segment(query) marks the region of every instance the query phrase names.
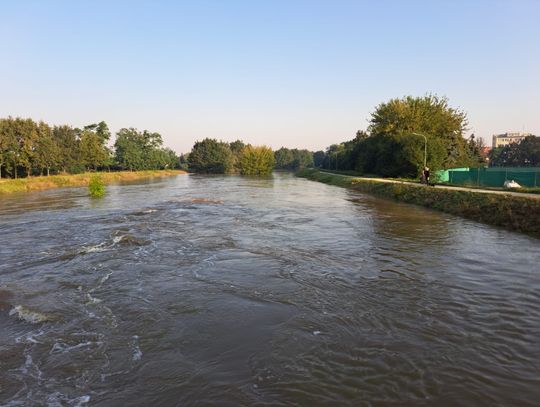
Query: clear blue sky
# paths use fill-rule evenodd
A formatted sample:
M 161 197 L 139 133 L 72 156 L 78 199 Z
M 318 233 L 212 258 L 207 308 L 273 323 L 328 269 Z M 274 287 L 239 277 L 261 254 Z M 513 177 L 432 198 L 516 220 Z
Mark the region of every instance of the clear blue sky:
M 114 132 L 124 126 L 161 132 L 167 144 L 180 152 L 188 152 L 194 141 L 208 136 L 230 141 L 239 138 L 255 144 L 321 149 L 332 143 L 352 139 L 357 129 L 365 129 L 374 106 L 393 97 L 431 93 L 448 96 L 451 104 L 468 112 L 471 131 L 488 139 L 495 132 L 527 130 L 540 136 L 540 0 L 340 1 L 294 0 L 240 1 L 52 1 L 0 0 L 0 116 L 25 116 L 55 124 L 67 123 L 77 127 L 104 119 Z

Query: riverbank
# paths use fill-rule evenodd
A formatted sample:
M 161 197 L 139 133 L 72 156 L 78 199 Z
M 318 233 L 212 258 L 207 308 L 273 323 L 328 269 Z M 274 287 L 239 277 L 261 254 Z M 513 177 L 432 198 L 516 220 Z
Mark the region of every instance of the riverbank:
M 163 177 L 174 176 L 186 173 L 185 171 L 177 170 L 148 170 L 145 171 L 94 172 L 90 173 L 60 175 L 44 176 L 14 179 L 4 179 L 0 180 L 0 194 L 35 191 L 56 188 L 75 187 L 88 186 L 90 180 L 92 176 L 99 175 L 104 184 L 110 184 L 133 181 L 157 177 Z
M 297 176 L 329 184 L 348 188 L 407 203 L 415 204 L 453 214 L 484 223 L 540 237 L 540 200 L 518 194 L 500 193 L 492 193 L 488 191 L 468 190 L 464 188 L 439 187 L 435 188 L 417 184 L 378 180 L 328 173 L 310 169 L 299 171 Z

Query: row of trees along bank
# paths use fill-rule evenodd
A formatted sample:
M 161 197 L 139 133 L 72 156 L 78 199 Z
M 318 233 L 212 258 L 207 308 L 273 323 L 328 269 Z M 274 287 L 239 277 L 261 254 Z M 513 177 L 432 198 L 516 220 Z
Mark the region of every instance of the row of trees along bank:
M 247 175 L 266 175 L 271 173 L 273 169 L 296 170 L 313 166 L 313 153 L 307 150 L 289 149 L 283 147 L 274 152 L 268 146 L 257 146 L 247 145 L 240 140 L 230 143 L 207 138 L 195 143 L 190 153 L 180 159 L 188 164 L 191 171 L 203 173 L 230 173 L 235 172 Z
M 427 166 L 433 171 L 445 168 L 468 167 L 477 167 L 483 163 L 480 153 L 482 139 L 476 140 L 471 136 L 468 140 L 464 138 L 468 123 L 466 114 L 459 109 L 450 107 L 446 98 L 432 95 L 421 97 L 406 97 L 379 104 L 372 114 L 367 131 L 358 131 L 354 140 L 332 145 L 324 152 L 316 152 L 314 156 L 316 165 L 326 169 L 345 170 L 368 174 L 376 174 L 389 177 L 417 177 L 423 168 L 424 160 L 424 149 L 427 140 Z
M 81 129 L 66 125 L 52 126 L 42 121 L 38 122 L 28 119 L 7 117 L 0 120 L 0 177 L 16 178 L 21 175 L 29 176 L 56 173 L 78 173 L 91 170 L 132 170 L 171 169 L 179 167 L 179 157 L 170 149 L 164 148 L 161 134 L 145 131 L 141 132 L 132 128 L 123 128 L 116 133 L 116 138 L 113 148 L 109 147 L 111 133 L 105 122 L 87 125 Z

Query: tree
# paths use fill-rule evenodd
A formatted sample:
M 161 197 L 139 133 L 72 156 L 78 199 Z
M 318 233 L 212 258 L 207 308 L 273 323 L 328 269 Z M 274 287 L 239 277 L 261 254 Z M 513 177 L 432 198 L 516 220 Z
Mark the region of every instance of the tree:
M 120 168 L 130 170 L 130 171 L 142 169 L 144 166 L 144 141 L 142 135 L 135 128 L 122 128 L 117 133 L 117 137 L 114 145 L 115 151 L 115 161 Z
M 317 169 L 318 168 L 322 167 L 324 162 L 325 156 L 325 152 L 321 150 L 314 153 L 313 154 L 313 159 L 314 165 Z
M 229 146 L 233 155 L 234 162 L 233 165 L 236 171 L 241 171 L 241 162 L 240 164 L 242 151 L 246 146 L 244 142 L 240 140 L 236 140 L 236 141 L 230 143 Z
M 0 179 L 2 175 L 2 168 L 5 168 L 5 172 L 8 172 L 11 167 L 16 160 L 16 152 L 18 149 L 18 145 L 16 140 L 15 129 L 13 124 L 13 120 L 10 116 L 8 119 L 0 119 Z
M 242 149 L 240 161 L 240 170 L 243 175 L 266 175 L 271 174 L 275 163 L 274 154 L 271 148 L 264 146 L 254 146 L 248 145 Z
M 302 168 L 313 167 L 313 153 L 305 149 L 301 150 L 297 149 L 290 149 L 283 147 L 274 153 L 275 161 L 276 162 L 275 167 L 278 169 L 296 170 Z
M 29 119 L 15 118 L 9 117 L 6 119 L 2 119 L 1 133 L 2 143 L 2 163 L 8 171 L 11 170 L 13 177 L 18 178 L 18 169 L 21 167 L 26 169 L 26 175 L 31 176 L 32 167 L 38 135 L 37 125 L 33 120 Z
M 403 138 L 419 137 L 412 133 L 424 134 L 428 140 L 428 145 L 441 142 L 447 154 L 441 163 L 433 161 L 432 166 L 442 165 L 447 168 L 462 166 L 469 166 L 473 160 L 467 147 L 467 143 L 463 136 L 468 124 L 466 115 L 463 111 L 450 107 L 447 98 L 434 95 L 429 95 L 422 97 L 416 97 L 408 96 L 401 99 L 393 99 L 376 107 L 371 119 L 369 129 L 371 136 L 376 138 L 383 137 L 382 144 L 389 143 L 398 149 L 400 145 L 408 144 Z M 419 169 L 423 166 L 423 161 L 412 157 L 402 157 L 407 160 L 413 160 L 406 163 L 406 167 L 415 166 Z
M 59 156 L 57 165 L 61 168 L 63 172 L 79 172 L 82 168 L 78 169 L 79 157 L 79 142 L 77 138 L 77 132 L 70 126 L 62 125 L 60 126 L 54 126 L 52 130 L 52 136 L 59 151 Z
M 88 129 L 84 129 L 79 136 L 80 162 L 87 169 L 97 170 L 98 168 L 106 163 L 109 156 L 109 151 L 103 143 L 103 139 L 95 132 Z
M 292 150 L 291 150 L 282 146 L 279 150 L 275 151 L 274 155 L 275 159 L 275 165 L 277 169 L 286 169 L 290 170 L 293 169 L 294 160 L 294 156 Z
M 53 132 L 50 126 L 43 122 L 38 122 L 38 137 L 36 145 L 34 160 L 34 166 L 40 169 L 40 174 L 43 175 L 44 169 L 49 177 L 51 168 L 54 168 L 58 166 L 60 159 L 60 149 L 53 136 Z
M 228 143 L 227 143 L 214 139 L 207 138 L 195 143 L 189 155 L 189 165 L 191 169 L 197 172 L 208 173 L 226 173 L 232 170 L 234 162 L 233 154 Z

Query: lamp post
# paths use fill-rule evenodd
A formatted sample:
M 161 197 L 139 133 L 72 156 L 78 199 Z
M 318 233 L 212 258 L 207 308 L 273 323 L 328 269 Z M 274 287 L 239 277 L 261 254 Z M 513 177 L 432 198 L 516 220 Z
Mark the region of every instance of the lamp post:
M 421 136 L 423 137 L 425 141 L 424 150 L 424 168 L 426 168 L 427 164 L 427 138 L 425 135 L 418 133 L 411 133 L 414 135 Z

